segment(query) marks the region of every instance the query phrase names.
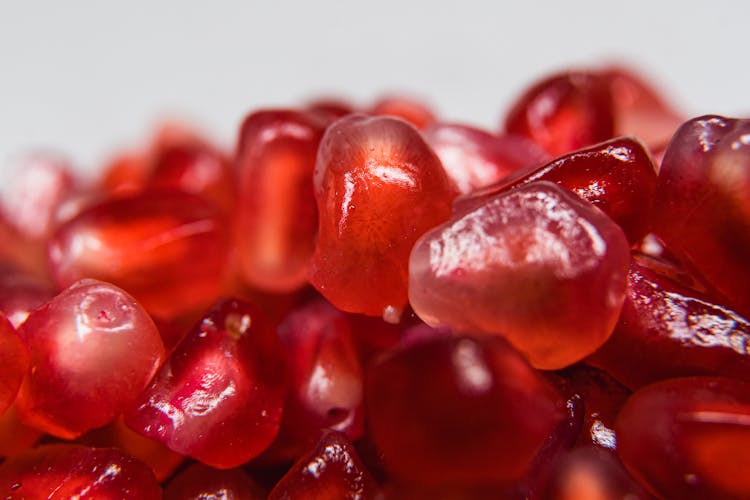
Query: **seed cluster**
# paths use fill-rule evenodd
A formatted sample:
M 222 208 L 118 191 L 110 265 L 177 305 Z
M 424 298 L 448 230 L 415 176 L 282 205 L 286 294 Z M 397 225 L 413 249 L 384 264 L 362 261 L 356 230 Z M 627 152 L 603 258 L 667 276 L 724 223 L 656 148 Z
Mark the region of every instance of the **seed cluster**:
M 184 126 L 164 126 L 147 146 L 115 156 L 95 182 L 83 183 L 64 159 L 42 153 L 25 158 L 0 209 L 0 498 L 87 498 L 136 499 L 255 498 L 452 499 L 750 498 L 750 242 L 750 120 L 708 116 L 686 120 L 640 78 L 624 68 L 559 73 L 535 83 L 510 106 L 499 132 L 441 121 L 425 104 L 393 96 L 362 108 L 345 102 L 321 101 L 294 108 L 254 110 L 242 122 L 235 152 L 227 154 Z

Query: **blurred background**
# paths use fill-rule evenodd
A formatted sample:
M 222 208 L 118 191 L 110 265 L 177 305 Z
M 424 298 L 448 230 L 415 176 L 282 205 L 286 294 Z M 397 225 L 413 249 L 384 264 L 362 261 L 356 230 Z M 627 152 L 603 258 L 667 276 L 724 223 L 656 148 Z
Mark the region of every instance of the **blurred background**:
M 426 99 L 444 120 L 472 123 L 495 130 L 511 100 L 537 77 L 562 68 L 591 66 L 605 62 L 623 62 L 650 76 L 670 101 L 690 115 L 713 113 L 736 115 L 750 113 L 750 67 L 747 62 L 747 36 L 750 2 L 728 1 L 671 3 L 639 0 L 618 3 L 587 0 L 556 2 L 445 2 L 380 0 L 376 2 L 319 0 L 315 2 L 167 1 L 102 2 L 98 1 L 45 2 L 0 0 L 0 182 L 6 178 L 14 157 L 37 147 L 65 152 L 80 170 L 92 172 L 119 149 L 143 143 L 162 118 L 183 118 L 195 123 L 221 144 L 232 147 L 240 120 L 253 107 L 294 105 L 322 95 L 348 98 L 363 104 L 384 93 L 401 92 Z

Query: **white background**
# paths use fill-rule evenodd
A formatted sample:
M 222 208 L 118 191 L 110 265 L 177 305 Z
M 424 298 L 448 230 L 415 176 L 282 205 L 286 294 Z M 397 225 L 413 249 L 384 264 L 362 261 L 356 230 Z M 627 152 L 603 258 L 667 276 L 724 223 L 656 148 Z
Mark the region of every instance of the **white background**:
M 405 0 L 288 2 L 108 1 L 0 1 L 0 182 L 7 177 L 12 157 L 36 147 L 52 148 L 67 153 L 82 170 L 93 171 L 116 149 L 143 141 L 158 119 L 167 116 L 190 117 L 228 148 L 232 145 L 238 123 L 247 111 L 258 106 L 294 105 L 319 94 L 342 95 L 364 102 L 386 91 L 403 91 L 424 97 L 445 118 L 495 128 L 510 100 L 535 78 L 572 65 L 592 65 L 605 61 L 626 61 L 651 76 L 672 101 L 692 116 L 710 112 L 734 115 L 750 114 L 750 1 L 683 2 L 631 1 L 614 3 L 597 1 L 522 2 L 409 2 Z

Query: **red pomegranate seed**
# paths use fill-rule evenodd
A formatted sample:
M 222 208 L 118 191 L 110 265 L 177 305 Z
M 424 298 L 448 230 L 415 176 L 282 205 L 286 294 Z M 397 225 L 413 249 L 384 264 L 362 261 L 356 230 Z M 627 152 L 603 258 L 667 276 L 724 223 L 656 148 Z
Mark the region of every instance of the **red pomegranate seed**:
M 328 128 L 320 146 L 315 174 L 315 191 L 320 218 L 318 239 L 311 265 L 310 282 L 339 309 L 383 317 L 393 321 L 398 320 L 407 302 L 408 256 L 414 242 L 422 233 L 449 217 L 452 194 L 449 182 L 436 155 L 413 127 L 400 120 L 386 117 L 371 118 L 353 115 L 340 119 Z
M 290 313 L 279 326 L 278 331 L 286 357 L 290 384 L 284 408 L 280 433 L 274 445 L 276 455 L 293 460 L 298 458 L 311 439 L 315 439 L 322 429 L 328 428 L 345 433 L 350 440 L 359 439 L 363 430 L 363 372 L 346 315 L 322 299 L 315 299 Z
M 60 287 L 65 287 L 82 278 L 94 278 L 113 283 L 127 290 L 152 314 L 167 319 L 198 310 L 215 300 L 220 288 L 224 263 L 228 249 L 228 231 L 218 208 L 200 197 L 179 191 L 148 191 L 142 193 L 106 200 L 85 210 L 59 228 L 49 245 L 50 264 L 55 280 Z
M 477 191 L 466 197 L 458 198 L 454 204 L 454 210 L 459 211 L 471 206 L 477 206 L 495 194 L 536 181 L 550 181 L 562 186 L 601 209 L 624 230 L 630 243 L 638 242 L 647 234 L 651 223 L 651 204 L 656 187 L 657 178 L 655 170 L 648 153 L 640 142 L 631 138 L 616 138 L 561 157 L 537 168 L 527 169 L 496 184 Z
M 750 477 L 747 473 L 747 466 L 750 462 L 750 383 L 719 377 L 692 377 L 673 379 L 656 383 L 639 390 L 626 403 L 617 420 L 618 453 L 630 472 L 660 497 L 688 499 L 723 498 L 747 498 L 750 494 Z
M 4 413 L 13 402 L 29 365 L 29 356 L 25 345 L 18 333 L 5 315 L 0 311 L 0 353 L 2 353 L 2 363 L 0 363 L 0 415 Z
M 440 159 L 447 175 L 461 194 L 467 194 L 475 190 L 492 184 L 523 168 L 540 165 L 549 160 L 549 156 L 533 142 L 522 136 L 505 135 L 495 136 L 480 129 L 464 125 L 436 123 L 427 128 L 423 134 Z
M 126 425 L 145 436 L 162 442 L 173 451 L 192 457 L 214 467 L 224 469 L 236 467 L 256 456 L 268 447 L 278 432 L 285 388 L 283 377 L 284 371 L 276 335 L 272 327 L 252 304 L 232 299 L 224 299 L 217 304 L 177 347 L 126 416 Z
M 463 337 L 438 338 L 395 351 L 371 365 L 366 382 L 366 403 L 370 431 L 388 469 L 396 477 L 426 485 L 470 484 L 474 482 L 497 482 L 519 478 L 526 472 L 535 454 L 563 415 L 563 404 L 559 396 L 527 363 L 521 356 L 500 338 L 484 336 L 479 338 Z
M 553 156 L 558 156 L 612 138 L 614 134 L 613 102 L 608 80 L 598 74 L 583 72 L 570 72 L 549 77 L 534 85 L 521 96 L 512 107 L 505 120 L 505 129 L 506 133 L 523 135 L 531 139 Z
M 160 442 L 145 437 L 135 432 L 125 425 L 123 417 L 120 416 L 107 426 L 89 432 L 78 439 L 79 444 L 100 448 L 116 448 L 147 465 L 152 471 L 154 475 L 160 482 L 171 476 L 184 460 L 183 456 L 170 450 Z
M 630 267 L 626 297 L 621 316 L 612 337 L 586 361 L 607 371 L 631 388 L 637 388 L 649 383 L 668 378 L 695 375 L 713 375 L 733 377 L 750 382 L 750 354 L 747 348 L 750 343 L 750 323 L 737 313 L 716 303 L 713 299 L 681 284 L 654 265 L 653 260 L 635 255 Z
M 604 70 L 602 74 L 609 82 L 614 108 L 614 129 L 615 135 L 632 135 L 638 138 L 651 147 L 667 143 L 684 119 L 681 115 L 674 110 L 664 101 L 663 97 L 646 82 L 630 69 L 615 66 Z
M 308 453 L 298 460 L 277 484 L 268 496 L 268 500 L 276 500 L 302 498 L 313 500 L 337 499 L 364 500 L 375 498 L 377 485 L 361 462 L 353 446 L 343 433 L 328 430 Z
M 315 114 L 289 110 L 268 110 L 255 112 L 246 118 L 240 130 L 236 160 L 239 171 L 239 196 L 236 247 L 237 258 L 241 274 L 245 281 L 252 286 L 273 292 L 288 292 L 302 287 L 306 283 L 309 261 L 314 249 L 318 222 L 312 180 L 318 146 L 327 123 Z
M 17 455 L 27 450 L 35 445 L 44 434 L 40 431 L 21 422 L 18 416 L 15 405 L 13 405 L 0 415 L 0 457 L 8 457 Z
M 108 194 L 125 194 L 139 192 L 151 183 L 155 175 L 157 181 L 192 192 L 210 193 L 219 194 L 226 181 L 221 178 L 225 175 L 224 166 L 216 168 L 214 160 L 225 161 L 221 154 L 199 133 L 184 124 L 173 122 L 166 122 L 159 125 L 153 133 L 147 145 L 123 152 L 112 158 L 104 167 L 104 173 L 98 188 Z M 173 151 L 183 151 L 176 158 Z M 204 164 L 192 160 L 204 159 Z M 220 189 L 205 189 L 212 185 Z M 164 165 L 165 161 L 173 165 Z M 192 153 L 203 153 L 196 156 Z M 158 170 L 167 170 L 161 173 Z M 212 158 L 209 162 L 207 156 Z M 220 205 L 228 200 L 223 200 Z
M 150 177 L 146 185 L 163 188 L 174 188 L 202 196 L 213 201 L 228 214 L 234 209 L 235 187 L 234 173 L 228 159 L 219 151 L 204 142 L 192 142 L 181 144 L 175 144 L 157 151 L 152 158 Z
M 72 166 L 63 158 L 52 154 L 36 153 L 23 158 L 17 163 L 9 185 L 2 200 L 2 210 L 5 217 L 22 236 L 29 240 L 38 240 L 46 238 L 54 228 L 54 221 L 57 208 L 73 191 L 75 182 L 72 173 Z
M 654 202 L 654 229 L 672 251 L 687 264 L 692 266 L 717 290 L 728 298 L 735 309 L 746 317 L 750 315 L 750 241 L 750 120 L 729 119 L 717 116 L 703 116 L 686 122 L 677 131 L 664 157 Z
M 100 449 L 68 444 L 39 446 L 23 454 L 6 460 L 0 467 L 0 497 L 11 499 L 19 498 L 36 499 L 78 499 L 82 500 L 109 499 L 157 500 L 163 497 L 159 485 L 151 472 L 145 465 L 115 449 Z
M 432 124 L 436 121 L 436 117 L 430 108 L 424 103 L 414 98 L 401 96 L 387 96 L 378 100 L 371 108 L 370 114 L 378 116 L 387 116 L 399 118 L 408 122 L 419 129 L 424 129 Z
M 16 403 L 21 418 L 26 423 L 58 437 L 73 438 L 90 429 L 105 425 L 125 410 L 145 387 L 165 357 L 164 348 L 155 326 L 147 314 L 133 298 L 115 286 L 94 280 L 82 280 L 68 288 L 43 306 L 31 313 L 19 332 L 29 350 L 30 364 Z
M 624 297 L 628 263 L 630 259 L 628 244 L 621 229 L 600 211 L 564 189 L 547 182 L 538 182 L 488 198 L 481 206 L 455 214 L 452 220 L 428 232 L 415 244 L 410 261 L 410 302 L 415 311 L 427 324 L 448 326 L 456 331 L 475 331 L 502 335 L 524 353 L 535 367 L 545 369 L 562 368 L 582 359 L 600 347 L 611 334 L 619 315 Z
M 186 468 L 169 481 L 164 493 L 164 500 L 187 500 L 191 499 L 200 500 L 266 500 L 266 493 L 260 485 L 241 469 L 218 470 L 199 463 L 195 463 Z
M 540 497 L 551 500 L 604 500 L 608 499 L 649 500 L 653 498 L 648 492 L 631 477 L 613 453 L 597 447 L 590 446 L 575 449 L 563 456 L 555 463 L 553 472 L 544 492 Z

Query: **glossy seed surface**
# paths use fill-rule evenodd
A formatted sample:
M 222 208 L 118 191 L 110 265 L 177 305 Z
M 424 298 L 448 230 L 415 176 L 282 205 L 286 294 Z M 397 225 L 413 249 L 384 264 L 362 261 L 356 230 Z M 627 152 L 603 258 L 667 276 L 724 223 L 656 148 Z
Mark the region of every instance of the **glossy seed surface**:
M 534 367 L 546 369 L 562 368 L 582 359 L 600 347 L 612 333 L 624 299 L 629 250 L 627 241 L 621 229 L 600 211 L 554 184 L 540 182 L 491 197 L 479 206 L 455 214 L 450 221 L 428 232 L 415 245 L 410 258 L 410 303 L 421 319 L 433 326 L 446 326 L 456 331 L 476 331 L 502 335 L 526 355 Z

